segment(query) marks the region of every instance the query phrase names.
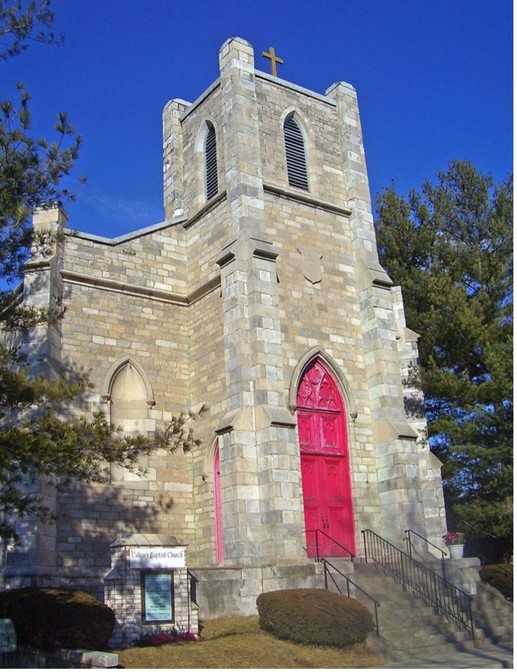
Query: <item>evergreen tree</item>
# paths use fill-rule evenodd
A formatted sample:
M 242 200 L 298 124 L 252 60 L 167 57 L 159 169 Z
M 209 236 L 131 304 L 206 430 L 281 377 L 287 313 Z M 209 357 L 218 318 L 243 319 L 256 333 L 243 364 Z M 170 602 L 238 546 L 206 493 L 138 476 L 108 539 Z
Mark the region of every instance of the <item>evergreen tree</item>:
M 455 160 L 450 163 L 447 172 L 438 172 L 436 182 L 425 181 L 419 192 L 411 191 L 406 199 L 390 188 L 378 195 L 376 228 L 381 262 L 395 283 L 402 286 L 408 326 L 419 334 L 420 367 L 416 374 L 425 395 L 425 407 L 431 448 L 442 461 L 446 499 L 450 524 L 462 525 L 471 537 L 495 536 L 510 547 L 512 542 L 512 448 L 513 384 L 512 380 L 513 336 L 513 243 L 512 239 L 513 183 L 512 177 L 496 186 L 490 176 L 481 175 L 470 162 Z
M 50 141 L 32 136 L 29 97 L 22 84 L 17 84 L 19 102 L 0 101 L 0 540 L 16 541 L 15 519 L 30 515 L 47 520 L 51 515 L 34 487 L 39 482 L 62 483 L 72 479 L 100 481 L 108 474 L 110 463 L 136 469 L 140 454 L 147 454 L 158 446 L 174 450 L 181 448 L 186 451 L 198 443 L 188 425 L 193 413 L 176 415 L 164 431 L 152 437 L 139 436 L 126 438 L 117 433 L 100 412 L 87 419 L 69 411 L 89 388 L 89 381 L 78 372 L 61 371 L 59 376 L 48 378 L 32 375 L 19 350 L 9 345 L 26 329 L 61 318 L 50 311 L 27 309 L 21 305 L 13 288 L 22 278 L 24 266 L 33 251 L 40 257 L 50 253 L 56 241 L 44 234 L 35 240 L 31 226 L 32 214 L 35 208 L 46 208 L 73 196 L 63 185 L 63 180 L 69 175 L 77 160 L 81 141 L 63 113 L 58 116 L 54 139 Z M 29 40 L 44 43 L 56 42 L 50 29 L 53 19 L 49 0 L 0 0 L 0 59 L 14 57 L 26 48 Z

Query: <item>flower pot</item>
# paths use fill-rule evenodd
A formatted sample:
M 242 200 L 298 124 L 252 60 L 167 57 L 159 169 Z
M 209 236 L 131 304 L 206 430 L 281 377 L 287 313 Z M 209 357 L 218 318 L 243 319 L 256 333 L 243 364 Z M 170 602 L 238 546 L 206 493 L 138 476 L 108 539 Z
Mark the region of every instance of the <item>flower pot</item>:
M 464 545 L 462 544 L 457 544 L 449 546 L 450 559 L 459 559 L 463 557 L 464 549 Z

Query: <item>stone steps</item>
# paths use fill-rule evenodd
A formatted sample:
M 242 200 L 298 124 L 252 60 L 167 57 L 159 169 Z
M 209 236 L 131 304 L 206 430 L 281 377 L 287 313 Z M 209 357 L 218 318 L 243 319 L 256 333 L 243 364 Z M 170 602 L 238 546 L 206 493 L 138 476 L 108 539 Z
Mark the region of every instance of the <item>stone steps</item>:
M 394 662 L 424 656 L 446 655 L 455 652 L 471 652 L 487 646 L 513 641 L 513 609 L 492 587 L 480 586 L 479 596 L 472 601 L 474 624 L 474 641 L 470 637 L 470 633 L 462 630 L 454 623 L 449 622 L 445 616 L 436 614 L 434 608 L 408 592 L 404 592 L 400 584 L 395 581 L 380 568 L 372 564 L 357 562 L 351 566 L 349 559 L 329 559 L 331 563 L 382 605 L 378 609 L 380 637 L 371 634 L 368 641 L 371 648 Z M 337 588 L 332 581 L 327 582 L 329 589 L 347 594 L 345 578 L 336 575 Z M 368 598 L 352 587 L 351 595 L 361 601 L 373 613 L 373 604 Z
M 354 568 L 354 582 L 382 604 L 378 609 L 380 637 L 370 636 L 368 642 L 372 648 L 393 661 L 400 661 L 423 655 L 447 654 L 473 645 L 469 639 L 469 633 L 460 631 L 457 626 L 448 622 L 445 618 L 436 614 L 433 608 L 410 594 L 403 591 L 400 585 L 378 568 L 373 565 L 357 563 Z M 371 603 L 357 591 L 355 597 L 369 608 Z M 475 633 L 480 639 L 484 633 L 479 631 Z
M 473 615 L 476 626 L 482 628 L 491 641 L 495 643 L 513 642 L 513 607 L 512 603 L 504 599 L 500 593 L 492 587 L 486 584 L 480 584 L 478 587 L 478 593 L 473 602 Z

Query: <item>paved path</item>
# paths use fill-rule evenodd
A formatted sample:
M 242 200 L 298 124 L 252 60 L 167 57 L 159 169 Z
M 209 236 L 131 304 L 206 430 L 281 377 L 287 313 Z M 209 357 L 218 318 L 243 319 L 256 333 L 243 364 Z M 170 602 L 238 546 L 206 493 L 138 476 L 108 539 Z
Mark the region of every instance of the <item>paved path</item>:
M 507 643 L 498 645 L 488 645 L 478 649 L 472 649 L 468 651 L 458 651 L 451 654 L 432 656 L 427 656 L 422 658 L 398 662 L 390 662 L 383 666 L 383 668 L 392 668 L 415 669 L 425 668 L 434 669 L 477 668 L 500 668 L 513 669 L 513 643 Z

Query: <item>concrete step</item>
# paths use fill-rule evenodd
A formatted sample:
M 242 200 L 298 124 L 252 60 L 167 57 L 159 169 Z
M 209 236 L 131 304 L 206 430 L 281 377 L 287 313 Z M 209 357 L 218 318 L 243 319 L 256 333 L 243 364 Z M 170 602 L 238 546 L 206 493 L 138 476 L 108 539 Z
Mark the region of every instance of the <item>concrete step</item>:
M 448 645 L 436 646 L 431 648 L 425 647 L 418 649 L 407 651 L 398 650 L 389 652 L 389 658 L 394 661 L 412 661 L 419 657 L 424 656 L 445 655 L 449 656 L 456 651 L 455 650 L 454 646 Z M 409 667 L 413 667 L 412 663 Z
M 423 652 L 430 656 L 438 651 L 453 651 L 460 646 L 464 646 L 470 637 L 469 633 L 461 631 L 455 624 L 448 622 L 444 616 L 436 614 L 434 608 L 409 592 L 404 592 L 399 584 L 377 567 L 369 565 L 355 565 L 354 581 L 382 604 L 378 610 L 381 639 L 376 650 L 393 660 L 405 658 L 409 660 Z M 368 607 L 368 600 L 358 593 L 356 597 Z M 481 639 L 484 633 L 478 630 L 475 635 Z
M 502 625 L 485 624 L 481 624 L 481 629 L 489 636 L 493 638 L 497 638 L 506 637 L 513 638 L 513 627 Z
M 490 669 L 513 669 L 513 645 L 488 645 L 480 648 L 465 651 L 457 650 L 435 651 L 432 655 L 424 654 L 418 655 L 410 660 L 404 659 L 397 661 L 389 661 L 382 667 L 394 669 L 398 668 L 425 669 L 454 669 L 458 668 L 465 669 L 469 668 Z

